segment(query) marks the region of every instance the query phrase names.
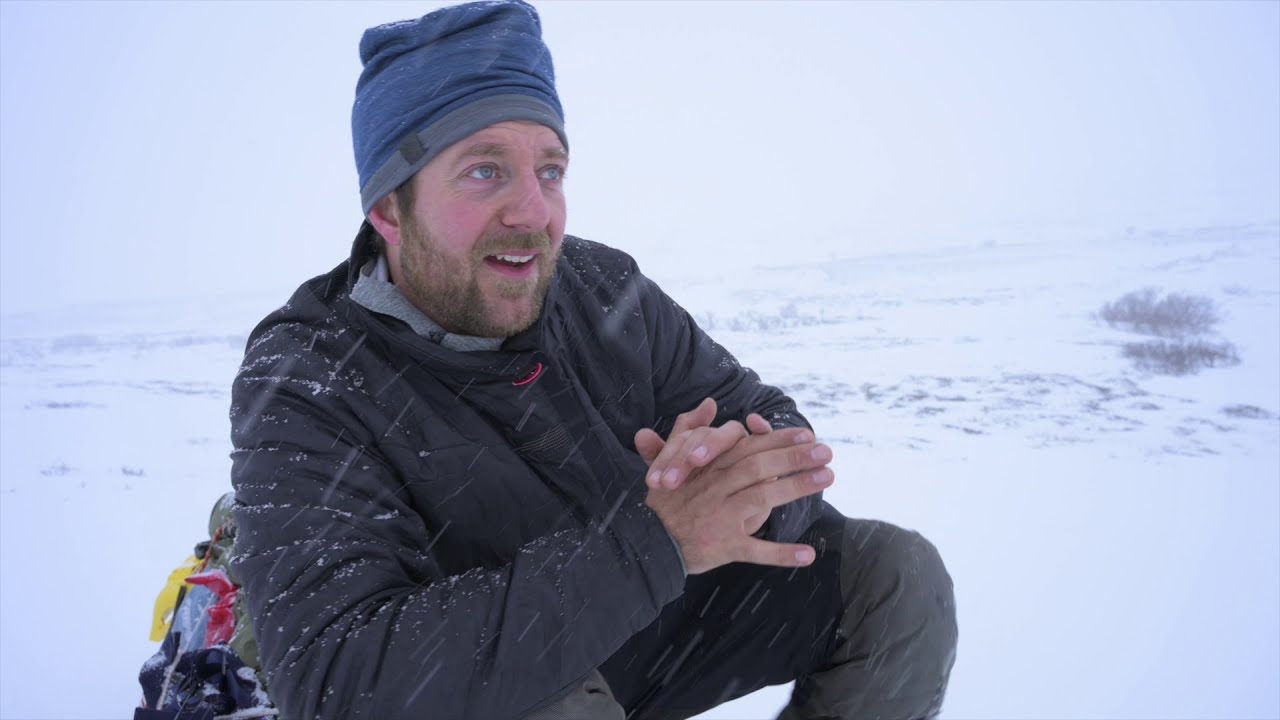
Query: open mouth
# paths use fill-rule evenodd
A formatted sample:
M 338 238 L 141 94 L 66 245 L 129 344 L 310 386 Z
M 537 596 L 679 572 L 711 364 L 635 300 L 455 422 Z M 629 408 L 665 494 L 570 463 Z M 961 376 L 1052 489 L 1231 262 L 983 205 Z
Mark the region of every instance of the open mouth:
M 536 259 L 538 254 L 530 251 L 520 253 L 507 253 L 487 256 L 484 261 L 491 267 L 505 275 L 516 277 L 524 277 L 534 272 L 537 266 Z

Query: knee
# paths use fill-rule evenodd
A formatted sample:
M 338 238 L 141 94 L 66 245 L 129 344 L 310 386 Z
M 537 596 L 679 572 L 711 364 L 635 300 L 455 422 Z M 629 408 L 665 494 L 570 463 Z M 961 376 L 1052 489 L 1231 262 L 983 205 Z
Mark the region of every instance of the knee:
M 848 519 L 835 535 L 840 537 L 839 569 L 842 605 L 838 624 L 825 661 L 798 681 L 790 710 L 781 717 L 828 717 L 935 718 L 940 709 L 955 659 L 957 636 L 953 583 L 936 547 L 919 533 L 879 521 Z
M 931 595 L 933 603 L 941 608 L 951 608 L 954 604 L 953 582 L 935 545 L 918 532 L 880 521 L 850 519 L 845 524 L 842 547 L 842 573 L 855 591 L 868 589 L 899 590 L 906 593 Z
M 841 588 L 846 607 L 846 616 L 841 624 L 850 635 L 854 629 L 851 624 L 869 621 L 883 630 L 887 625 L 902 633 L 927 635 L 933 651 L 946 655 L 954 652 L 957 634 L 954 589 L 952 579 L 936 546 L 919 533 L 880 521 L 850 519 L 846 523 L 843 536 L 841 566 Z

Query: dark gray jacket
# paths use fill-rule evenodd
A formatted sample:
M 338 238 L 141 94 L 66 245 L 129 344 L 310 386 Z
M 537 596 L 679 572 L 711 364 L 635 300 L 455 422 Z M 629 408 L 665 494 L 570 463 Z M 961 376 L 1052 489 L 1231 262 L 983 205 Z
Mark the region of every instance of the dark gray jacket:
M 456 353 L 416 334 L 401 321 L 370 312 L 349 298 L 358 270 L 374 253 L 366 224 L 347 262 L 307 283 L 253 331 L 234 386 L 231 414 L 238 531 L 234 567 L 248 600 L 271 693 L 286 718 L 515 718 L 595 669 L 684 590 L 685 576 L 677 548 L 656 515 L 645 506 L 644 463 L 634 450 L 633 433 L 645 426 L 666 434 L 676 416 L 710 395 L 720 402 L 721 422 L 758 411 L 777 426 L 806 424 L 791 402 L 714 342 L 621 251 L 567 237 L 542 317 L 531 329 L 507 340 L 499 351 Z M 793 541 L 818 514 L 819 500 L 815 496 L 774 511 L 765 537 Z

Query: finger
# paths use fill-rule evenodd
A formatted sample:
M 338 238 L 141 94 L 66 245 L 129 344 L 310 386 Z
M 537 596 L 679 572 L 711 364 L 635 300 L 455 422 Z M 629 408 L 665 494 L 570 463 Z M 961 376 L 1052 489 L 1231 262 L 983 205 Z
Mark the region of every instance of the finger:
M 729 486 L 724 489 L 730 495 L 758 483 L 794 474 L 818 469 L 828 464 L 832 458 L 831 449 L 825 445 L 809 443 L 788 447 L 761 451 L 744 458 L 728 469 Z M 778 433 L 773 433 L 763 436 L 757 436 L 762 440 Z
M 812 432 L 805 428 L 787 428 L 766 433 L 753 435 L 740 441 L 729 451 L 725 453 L 714 463 L 715 467 L 723 469 L 731 466 L 750 456 L 770 450 L 793 447 L 813 443 L 814 439 Z
M 800 473 L 754 484 L 730 496 L 728 501 L 736 504 L 744 517 L 753 517 L 760 513 L 766 513 L 777 507 L 820 492 L 834 482 L 834 472 L 826 467 L 812 471 Z
M 635 447 L 637 452 L 647 464 L 652 465 L 653 461 L 657 458 L 665 444 L 664 440 L 654 430 L 647 428 L 643 428 L 636 433 L 634 441 Z
M 687 461 L 691 467 L 704 467 L 721 456 L 750 434 L 744 426 L 737 421 L 729 421 L 717 428 L 707 428 L 700 432 L 691 433 L 686 443 Z
M 649 468 L 646 475 L 646 484 L 650 487 L 659 487 L 664 473 L 669 466 L 678 456 L 692 433 L 698 433 L 698 429 L 679 432 L 673 432 L 668 438 L 658 449 L 654 456 L 649 462 Z M 645 443 L 653 443 L 650 439 Z
M 713 398 L 707 397 L 694 410 L 679 414 L 674 424 L 671 436 L 694 428 L 710 426 L 715 419 L 718 410 L 716 402 Z
M 739 441 L 748 436 L 746 429 L 736 421 L 731 421 L 718 428 L 697 428 L 684 434 L 677 440 L 669 441 L 651 467 L 650 477 L 659 472 L 661 485 L 673 490 L 687 479 L 694 470 L 711 462 Z
M 732 421 L 710 431 L 710 434 L 698 434 L 692 430 L 681 446 L 668 448 L 667 452 L 651 461 L 648 482 L 650 487 L 663 486 L 674 489 L 687 479 L 695 468 L 706 466 L 736 446 L 742 439 L 750 434 L 764 434 L 772 432 L 772 427 L 759 413 L 750 413 L 746 419 L 750 427 L 744 431 L 741 424 Z M 813 441 L 811 437 L 800 442 Z
M 646 484 L 650 487 L 658 487 L 667 463 L 679 451 L 680 443 L 671 448 L 672 441 L 695 428 L 708 426 L 714 421 L 717 411 L 717 405 L 713 398 L 708 397 L 692 410 L 681 414 L 677 417 L 665 444 L 652 459 L 646 458 L 651 467 L 646 476 Z M 646 449 L 651 448 L 655 445 L 646 438 Z M 659 467 L 653 467 L 654 462 L 661 462 Z M 661 454 L 663 450 L 667 451 L 666 455 Z
M 751 434 L 763 434 L 771 432 L 773 429 L 772 425 L 760 415 L 756 413 L 750 413 L 746 419 L 746 427 Z
M 753 535 L 761 529 L 770 516 L 770 512 L 762 512 L 751 516 L 746 519 L 743 524 L 744 532 L 748 535 Z
M 810 565 L 816 557 L 815 549 L 809 545 L 777 543 L 750 537 L 746 537 L 738 548 L 734 558 L 737 561 L 747 562 L 761 565 L 781 567 L 804 567 Z

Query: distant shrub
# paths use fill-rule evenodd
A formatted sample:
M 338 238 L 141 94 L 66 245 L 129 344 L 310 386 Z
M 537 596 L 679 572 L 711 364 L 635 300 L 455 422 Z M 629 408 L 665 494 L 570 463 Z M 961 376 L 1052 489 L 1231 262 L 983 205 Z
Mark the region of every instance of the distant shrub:
M 72 352 L 78 352 L 97 349 L 100 344 L 98 337 L 91 334 L 74 334 L 58 337 L 52 340 L 50 344 L 50 350 L 55 353 Z
M 773 312 L 763 313 L 753 310 L 746 310 L 732 316 L 722 317 L 708 313 L 697 318 L 698 324 L 706 331 L 725 330 L 739 332 L 762 332 L 819 325 L 829 322 L 823 315 L 800 310 L 795 302 L 791 302 Z
M 1214 300 L 1203 296 L 1172 293 L 1160 297 L 1159 292 L 1152 287 L 1126 294 L 1114 302 L 1104 304 L 1099 313 L 1100 317 L 1110 325 L 1154 336 L 1176 338 L 1198 335 L 1209 331 L 1220 319 Z
M 1122 348 L 1123 355 L 1132 360 L 1139 369 L 1162 374 L 1175 375 L 1192 374 L 1205 367 L 1224 367 L 1238 364 L 1240 360 L 1235 347 L 1229 343 L 1212 343 L 1200 340 L 1178 342 L 1154 341 L 1127 343 Z
M 1269 412 L 1259 407 L 1251 405 L 1241 404 L 1223 407 L 1222 412 L 1231 417 L 1251 419 L 1267 419 L 1272 416 Z
M 1206 367 L 1223 367 L 1239 364 L 1240 358 L 1234 345 L 1226 342 L 1211 342 L 1199 336 L 1207 335 L 1221 318 L 1214 300 L 1204 296 L 1173 293 L 1162 295 L 1153 287 L 1127 293 L 1117 300 L 1103 305 L 1098 315 L 1110 325 L 1130 331 L 1170 339 L 1124 343 L 1121 352 L 1141 370 L 1170 375 L 1193 374 Z

